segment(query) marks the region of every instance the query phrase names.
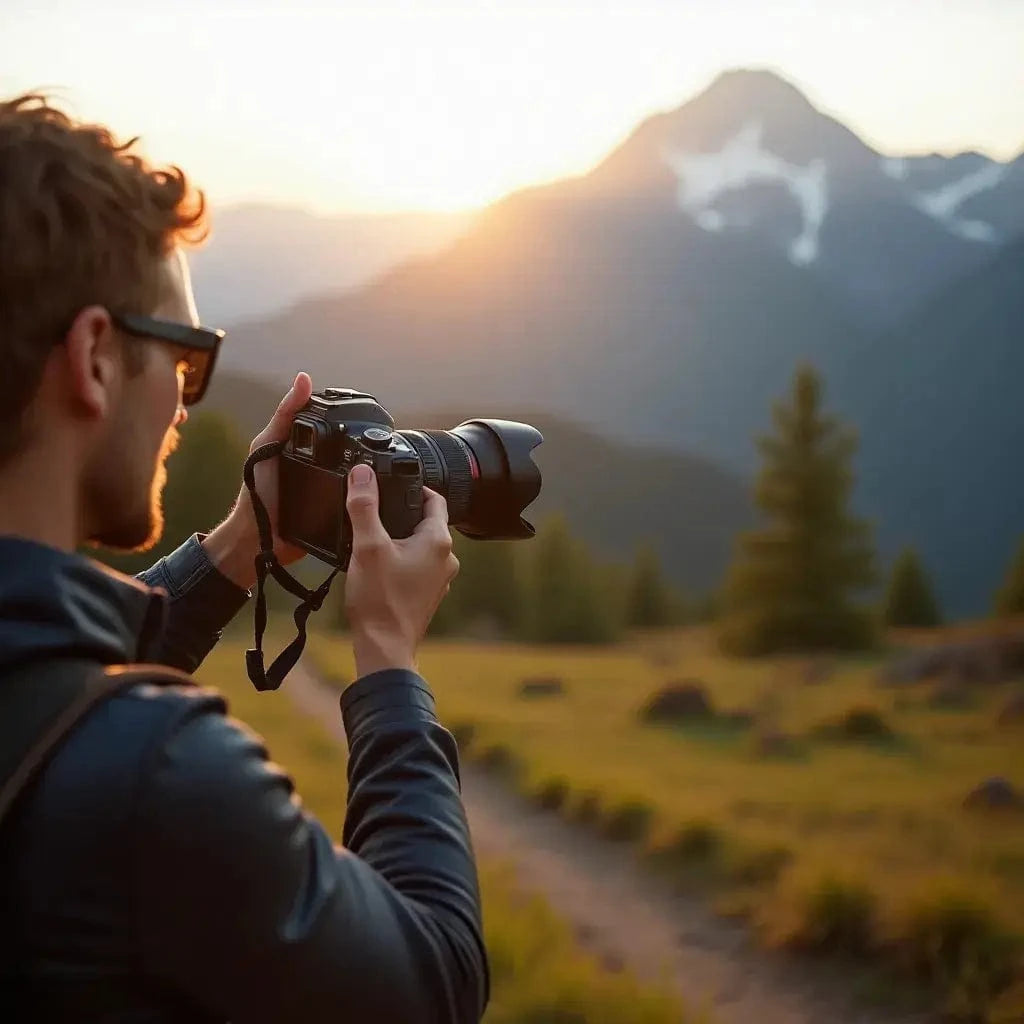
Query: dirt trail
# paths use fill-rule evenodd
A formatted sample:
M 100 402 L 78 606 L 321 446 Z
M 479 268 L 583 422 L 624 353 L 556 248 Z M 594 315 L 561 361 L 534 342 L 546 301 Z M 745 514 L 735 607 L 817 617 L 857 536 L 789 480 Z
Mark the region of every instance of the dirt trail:
M 540 892 L 575 929 L 581 943 L 613 969 L 624 966 L 642 978 L 665 978 L 694 1010 L 706 1007 L 716 1024 L 922 1024 L 923 1019 L 853 1007 L 841 980 L 814 965 L 756 948 L 742 925 L 715 916 L 701 900 L 676 894 L 670 886 L 646 872 L 627 848 L 598 838 L 526 802 L 469 763 L 462 764 L 463 796 L 477 852 L 514 863 L 524 889 Z M 290 674 L 284 689 L 300 709 L 321 719 L 333 733 L 344 741 L 336 691 L 315 679 L 307 663 L 300 663 Z

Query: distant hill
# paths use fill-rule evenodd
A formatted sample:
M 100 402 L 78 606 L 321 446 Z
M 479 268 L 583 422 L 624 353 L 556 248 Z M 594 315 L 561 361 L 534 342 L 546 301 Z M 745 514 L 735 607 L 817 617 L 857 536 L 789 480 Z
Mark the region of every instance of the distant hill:
M 441 250 L 468 227 L 473 215 L 465 213 L 412 212 L 392 214 L 351 214 L 321 217 L 300 209 L 261 204 L 246 204 L 212 212 L 212 239 L 190 256 L 198 308 L 204 322 L 223 328 L 241 319 L 267 315 L 287 308 L 300 299 L 326 291 L 338 292 L 364 285 L 374 277 L 408 259 Z
M 883 521 L 883 537 L 891 551 L 906 542 L 918 545 L 939 585 L 947 609 L 955 614 L 984 612 L 1024 529 L 1024 406 L 1020 397 L 1024 371 L 1024 234 L 987 264 L 950 289 L 901 328 L 876 340 L 853 361 L 842 383 L 842 405 L 854 414 L 863 440 L 859 461 L 860 502 Z
M 565 514 L 573 530 L 603 556 L 628 561 L 640 540 L 652 540 L 671 578 L 694 594 L 702 594 L 717 584 L 730 556 L 734 535 L 752 521 L 747 489 L 741 480 L 699 457 L 603 438 L 561 419 L 508 406 L 488 408 L 468 399 L 448 411 L 405 414 L 391 406 L 399 426 L 449 429 L 468 417 L 482 415 L 525 420 L 537 426 L 546 438 L 535 454 L 544 478 L 543 491 L 526 516 L 536 523 L 555 510 Z M 249 438 L 264 426 L 284 392 L 259 381 L 223 373 L 216 375 L 204 406 L 221 411 L 233 419 Z

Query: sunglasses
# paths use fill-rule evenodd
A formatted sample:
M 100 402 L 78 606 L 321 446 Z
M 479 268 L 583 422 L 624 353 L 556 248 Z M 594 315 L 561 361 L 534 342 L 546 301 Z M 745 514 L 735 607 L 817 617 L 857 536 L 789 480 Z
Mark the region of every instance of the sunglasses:
M 186 367 L 182 401 L 186 407 L 199 402 L 207 390 L 211 378 L 220 344 L 225 334 L 223 330 L 201 327 L 132 314 L 112 314 L 110 319 L 123 331 L 132 336 L 163 341 L 183 348 Z

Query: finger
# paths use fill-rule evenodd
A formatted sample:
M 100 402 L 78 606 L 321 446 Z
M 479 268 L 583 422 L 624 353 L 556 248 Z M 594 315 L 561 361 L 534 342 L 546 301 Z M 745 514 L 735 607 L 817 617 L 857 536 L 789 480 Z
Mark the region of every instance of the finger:
M 448 510 L 446 498 L 429 488 L 423 487 L 423 508 L 424 518 L 417 530 L 423 527 L 424 523 L 440 523 L 447 526 L 448 522 Z M 429 525 L 427 529 L 435 529 L 435 525 Z
M 386 544 L 389 538 L 379 517 L 379 491 L 376 476 L 370 467 L 364 464 L 358 464 L 348 473 L 346 506 L 352 526 L 353 550 L 367 553 Z
M 270 421 L 253 442 L 254 447 L 274 441 L 284 441 L 289 436 L 295 415 L 308 403 L 312 392 L 312 382 L 308 374 L 300 372 L 296 377 L 291 387 L 282 399 Z

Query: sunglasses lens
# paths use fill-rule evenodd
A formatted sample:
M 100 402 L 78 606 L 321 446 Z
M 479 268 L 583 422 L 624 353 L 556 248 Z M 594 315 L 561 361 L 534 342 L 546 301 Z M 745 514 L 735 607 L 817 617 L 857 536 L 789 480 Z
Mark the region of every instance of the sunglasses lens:
M 183 392 L 183 404 L 187 406 L 193 404 L 199 400 L 205 391 L 212 366 L 213 352 L 196 349 L 190 349 L 188 353 Z

